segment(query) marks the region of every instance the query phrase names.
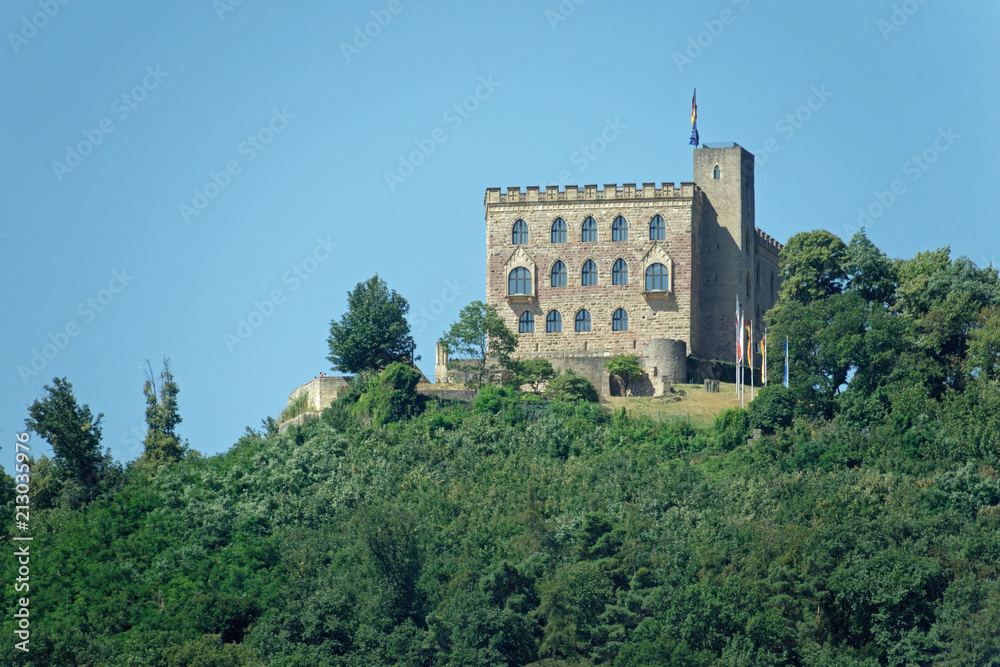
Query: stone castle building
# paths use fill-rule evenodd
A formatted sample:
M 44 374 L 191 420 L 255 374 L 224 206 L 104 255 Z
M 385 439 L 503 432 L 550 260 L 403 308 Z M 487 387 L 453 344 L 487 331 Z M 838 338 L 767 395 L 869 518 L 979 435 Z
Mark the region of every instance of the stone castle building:
M 694 149 L 693 182 L 655 184 L 593 185 L 564 187 L 487 189 L 485 200 L 487 255 L 487 304 L 495 306 L 512 330 L 520 333 L 517 358 L 547 358 L 558 368 L 571 368 L 586 375 L 605 396 L 613 391 L 603 366 L 608 357 L 621 353 L 636 354 L 647 373 L 647 393 L 659 394 L 670 383 L 687 381 L 687 357 L 733 361 L 735 344 L 734 315 L 738 296 L 748 320 L 753 319 L 755 339 L 763 329 L 762 315 L 776 302 L 780 281 L 777 255 L 782 246 L 755 226 L 754 156 L 735 143 Z M 439 355 L 437 377 L 448 377 Z

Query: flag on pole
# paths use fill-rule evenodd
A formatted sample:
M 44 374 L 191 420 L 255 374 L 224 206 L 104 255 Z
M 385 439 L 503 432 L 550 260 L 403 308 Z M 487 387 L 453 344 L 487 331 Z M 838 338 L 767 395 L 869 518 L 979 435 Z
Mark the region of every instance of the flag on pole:
M 692 129 L 691 137 L 689 143 L 691 145 L 697 148 L 700 142 L 696 123 L 697 119 L 696 90 L 695 90 L 692 101 L 691 121 Z
M 746 326 L 748 345 L 748 353 L 747 357 L 748 363 L 752 371 L 753 365 L 753 346 L 752 319 Z
M 766 341 L 767 335 L 765 331 L 759 344 L 760 353 L 761 353 L 762 366 L 761 377 L 762 385 L 767 386 L 767 352 Z
M 784 344 L 785 355 L 784 378 L 784 385 L 786 388 L 789 387 L 789 363 L 788 359 L 789 353 L 789 344 L 786 336 L 786 341 Z
M 736 319 L 737 348 L 736 363 L 739 364 L 742 362 L 743 358 L 742 335 L 742 331 L 740 309 L 739 301 L 737 296 Z

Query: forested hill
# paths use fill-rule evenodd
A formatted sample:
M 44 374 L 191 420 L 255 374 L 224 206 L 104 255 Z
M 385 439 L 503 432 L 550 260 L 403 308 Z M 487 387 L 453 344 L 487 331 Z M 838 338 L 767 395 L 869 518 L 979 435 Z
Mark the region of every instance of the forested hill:
M 839 666 L 1000 664 L 1000 286 L 996 273 L 940 251 L 891 262 L 860 235 L 847 246 L 824 232 L 794 236 L 784 250 L 785 284 L 779 305 L 768 317 L 775 340 L 793 340 L 792 385 L 761 390 L 749 410 L 727 410 L 705 431 L 681 421 L 655 422 L 556 394 L 544 405 L 510 388 L 484 387 L 473 408 L 422 399 L 399 367 L 362 379 L 319 420 L 279 435 L 272 428 L 247 433 L 228 453 L 209 458 L 178 451 L 162 460 L 107 467 L 91 493 L 82 495 L 59 471 L 66 462 L 38 460 L 43 507 L 32 508 L 30 654 L 14 651 L 17 559 L 3 558 L 5 618 L 2 665 L 264 665 L 808 665 Z M 3 552 L 15 550 L 9 534 Z

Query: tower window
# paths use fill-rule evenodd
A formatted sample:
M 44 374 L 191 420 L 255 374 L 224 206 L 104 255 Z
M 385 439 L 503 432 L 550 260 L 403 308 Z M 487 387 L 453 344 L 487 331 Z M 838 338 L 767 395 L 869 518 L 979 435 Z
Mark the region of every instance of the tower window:
M 510 272 L 508 282 L 508 295 L 531 295 L 531 275 L 529 270 L 523 267 L 517 267 Z
M 585 219 L 582 228 L 581 242 L 597 242 L 597 225 L 595 221 L 591 216 Z
M 720 168 L 717 164 L 714 169 L 714 179 L 718 180 L 719 178 L 720 180 L 721 176 Z
M 567 240 L 567 227 L 565 221 L 561 218 L 557 218 L 554 222 L 551 229 L 551 243 L 565 243 Z
M 512 236 L 512 244 L 528 244 L 528 229 L 526 224 L 523 220 L 519 220 L 513 225 Z
M 597 266 L 592 260 L 588 260 L 583 266 L 581 276 L 581 286 L 594 286 L 598 285 L 598 279 Z
M 622 259 L 618 259 L 613 266 L 613 285 L 624 285 L 628 284 L 628 264 Z
M 577 313 L 575 321 L 575 328 L 576 332 L 587 332 L 591 331 L 591 314 L 586 310 L 582 310 Z
M 746 296 L 750 297 L 751 291 L 751 278 L 749 270 L 747 270 L 746 275 Z
M 551 272 L 551 287 L 563 287 L 567 286 L 567 269 L 565 264 L 561 261 L 557 261 L 553 266 Z
M 612 321 L 613 327 L 613 331 L 624 331 L 628 330 L 628 313 L 623 309 L 620 308 L 614 312 Z
M 612 241 L 628 241 L 628 225 L 626 220 L 621 216 L 617 216 L 614 221 L 612 228 Z
M 530 311 L 526 311 L 519 317 L 519 334 L 534 333 L 534 316 Z
M 651 219 L 649 226 L 649 240 L 665 240 L 665 223 L 662 217 L 658 214 Z
M 669 291 L 669 274 L 666 266 L 661 263 L 651 264 L 646 270 L 645 275 L 645 291 Z
M 562 318 L 559 311 L 553 310 L 548 313 L 546 320 L 546 333 L 553 333 L 562 332 Z

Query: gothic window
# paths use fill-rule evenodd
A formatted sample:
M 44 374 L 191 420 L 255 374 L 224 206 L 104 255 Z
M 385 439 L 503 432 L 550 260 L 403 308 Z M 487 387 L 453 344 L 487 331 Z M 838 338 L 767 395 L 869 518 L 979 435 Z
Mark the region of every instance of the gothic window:
M 618 259 L 613 266 L 613 285 L 624 285 L 628 284 L 628 264 L 622 259 Z
M 581 286 L 596 286 L 598 282 L 597 266 L 592 260 L 588 260 L 583 266 L 581 276 Z
M 528 269 L 521 267 L 517 267 L 510 272 L 508 282 L 508 295 L 529 295 L 532 293 L 531 288 L 531 275 Z
M 714 179 L 718 180 L 721 176 L 721 174 L 719 166 L 717 164 L 714 169 Z
M 746 296 L 750 297 L 751 291 L 751 278 L 749 270 L 747 270 L 746 275 Z
M 613 331 L 624 331 L 628 330 L 628 313 L 623 309 L 620 308 L 613 313 Z
M 649 226 L 649 240 L 665 240 L 665 224 L 663 218 L 658 214 L 651 219 Z
M 546 333 L 556 333 L 562 331 L 562 318 L 559 311 L 553 310 L 548 313 L 546 320 Z
M 567 269 L 565 264 L 561 261 L 557 261 L 553 266 L 551 272 L 551 287 L 563 287 L 567 286 Z
M 534 316 L 530 311 L 526 311 L 519 317 L 519 333 L 523 334 L 528 333 L 534 333 Z
M 528 244 L 528 229 L 526 224 L 523 220 L 519 220 L 513 225 L 512 236 L 512 244 Z
M 582 310 L 577 313 L 575 321 L 575 328 L 576 332 L 587 332 L 591 331 L 591 314 L 586 310 Z
M 554 222 L 551 229 L 551 243 L 565 243 L 567 240 L 567 228 L 566 224 L 562 218 L 557 218 Z
M 628 225 L 624 217 L 619 216 L 614 219 L 612 230 L 612 241 L 628 241 Z
M 582 228 L 581 242 L 597 242 L 597 225 L 595 221 L 591 216 L 585 219 Z
M 654 291 L 669 291 L 669 274 L 666 266 L 659 263 L 651 264 L 646 270 L 645 275 L 645 291 L 649 292 Z

